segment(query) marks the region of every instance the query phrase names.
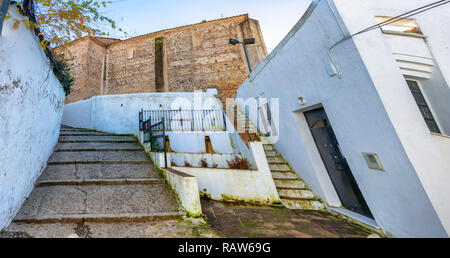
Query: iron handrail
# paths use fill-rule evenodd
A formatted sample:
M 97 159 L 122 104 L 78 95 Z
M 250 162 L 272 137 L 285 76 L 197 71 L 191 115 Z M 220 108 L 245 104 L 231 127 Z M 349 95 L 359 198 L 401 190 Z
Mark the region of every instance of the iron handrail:
M 227 130 L 225 114 L 222 110 L 180 110 L 143 110 L 139 113 L 140 125 L 140 129 L 142 129 L 142 121 L 150 120 L 150 124 L 154 125 L 163 118 L 164 125 L 166 131 L 225 131 Z M 154 129 L 155 131 L 161 130 L 161 123 L 160 126 Z

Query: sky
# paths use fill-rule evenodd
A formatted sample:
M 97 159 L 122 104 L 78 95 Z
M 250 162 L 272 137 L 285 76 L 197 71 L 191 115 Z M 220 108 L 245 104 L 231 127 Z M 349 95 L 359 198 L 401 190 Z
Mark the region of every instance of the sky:
M 302 16 L 309 4 L 311 0 L 157 0 L 115 0 L 108 8 L 106 14 L 111 17 L 117 22 L 119 27 L 125 31 L 131 36 L 135 36 L 149 33 L 161 30 L 200 22 L 203 20 L 210 20 L 223 18 L 248 13 L 251 18 L 259 20 L 263 35 L 269 52 L 273 50 L 278 44 L 287 34 Z

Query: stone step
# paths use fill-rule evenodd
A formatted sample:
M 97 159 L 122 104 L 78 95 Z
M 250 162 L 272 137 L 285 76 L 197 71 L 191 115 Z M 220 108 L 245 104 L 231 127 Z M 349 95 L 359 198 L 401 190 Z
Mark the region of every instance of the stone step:
M 273 145 L 269 144 L 264 144 L 263 146 L 265 151 L 276 151 Z
M 269 137 L 264 137 L 266 136 L 262 137 L 261 138 L 261 142 L 265 145 L 272 145 L 271 141 L 270 141 Z
M 277 188 L 284 188 L 305 189 L 307 188 L 304 182 L 300 180 L 281 179 L 275 178 L 274 177 L 274 181 Z
M 78 136 L 83 137 L 81 136 L 88 137 L 129 137 L 134 137 L 133 135 L 125 134 L 114 134 L 98 132 L 73 132 L 69 133 L 61 132 L 60 134 L 60 138 L 62 136 L 67 137 L 74 136 Z
M 316 200 L 312 200 L 294 199 L 281 199 L 282 204 L 287 208 L 292 209 L 311 210 L 321 210 L 325 209 L 325 206 L 320 202 Z
M 272 174 L 273 178 L 288 179 L 296 180 L 299 179 L 298 175 L 292 172 L 272 172 Z
M 66 223 L 80 223 L 84 222 L 103 223 L 131 222 L 146 222 L 164 220 L 169 220 L 178 219 L 182 218 L 186 213 L 179 211 L 177 212 L 166 212 L 142 213 L 129 213 L 107 214 L 82 214 L 68 215 L 64 214 L 54 215 L 36 216 L 20 217 L 16 217 L 13 222 L 18 223 L 41 224 Z
M 24 204 L 15 219 L 16 222 L 39 222 L 44 223 L 58 218 L 63 219 L 92 219 L 109 218 L 114 221 L 123 219 L 133 213 L 132 218 L 143 217 L 164 213 L 177 213 L 181 211 L 176 200 L 170 191 L 162 184 L 147 185 L 99 185 L 63 186 L 54 186 L 36 187 Z
M 290 172 L 291 170 L 291 168 L 286 164 L 269 164 L 270 170 L 273 172 Z
M 160 179 L 148 179 L 143 178 L 139 179 L 92 179 L 70 180 L 58 180 L 40 181 L 35 185 L 36 187 L 55 186 L 69 186 L 90 185 L 143 185 L 148 184 L 146 185 L 157 184 L 164 184 L 164 180 Z
M 280 156 L 277 151 L 269 150 L 265 150 L 266 157 L 278 157 Z
M 128 164 L 93 164 L 89 165 L 81 164 L 71 164 L 69 165 L 48 165 L 46 169 L 38 180 L 38 183 L 42 181 L 63 180 L 69 181 L 72 180 L 98 180 L 119 179 L 160 178 L 159 172 L 154 167 L 152 164 L 138 164 L 134 165 Z
M 110 143 L 91 142 L 83 143 L 78 143 L 74 142 L 76 143 L 58 143 L 55 148 L 55 151 L 72 151 L 95 150 L 101 151 L 108 150 L 137 150 L 135 151 L 143 150 L 143 147 L 136 143 L 120 143 L 122 142 Z
M 69 130 L 60 130 L 60 136 L 103 136 L 108 135 L 108 134 L 100 132 L 88 131 Z
M 127 162 L 141 164 L 138 162 L 142 162 L 146 163 L 150 161 L 150 159 L 144 151 L 124 151 L 104 152 L 100 152 L 96 151 L 92 152 L 88 151 L 82 152 L 57 152 L 53 153 L 48 162 L 48 164 L 69 164 L 74 163 L 89 164 L 109 162 L 128 163 Z
M 279 194 L 280 198 L 285 199 L 295 198 L 302 199 L 311 199 L 315 198 L 314 194 L 311 190 L 303 189 L 289 189 L 283 188 L 285 189 L 277 189 Z
M 109 136 L 102 136 L 97 135 L 93 136 L 60 136 L 59 141 L 60 142 L 132 142 L 136 143 L 137 141 L 138 140 L 134 137 L 130 136 L 113 136 L 107 135 Z
M 271 156 L 267 157 L 267 160 L 269 164 L 286 164 L 286 161 L 280 156 L 269 157 Z

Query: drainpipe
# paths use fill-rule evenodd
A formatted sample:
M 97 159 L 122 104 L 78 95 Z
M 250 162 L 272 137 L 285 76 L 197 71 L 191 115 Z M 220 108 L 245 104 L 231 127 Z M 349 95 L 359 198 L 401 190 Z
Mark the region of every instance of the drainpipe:
M 341 43 L 351 38 L 351 35 L 344 25 L 341 19 L 336 10 L 336 5 L 335 7 L 334 2 L 332 3 L 331 4 L 330 0 L 326 0 L 327 4 L 339 26 L 343 34 L 343 38 L 336 43 L 331 46 L 328 50 L 328 54 L 332 62 L 336 69 L 338 78 L 340 79 L 342 78 L 342 74 L 341 70 L 334 57 L 332 54 L 332 49 Z
M 0 0 L 0 36 L 2 32 L 3 22 L 6 16 L 7 12 L 9 8 L 10 2 L 10 0 Z

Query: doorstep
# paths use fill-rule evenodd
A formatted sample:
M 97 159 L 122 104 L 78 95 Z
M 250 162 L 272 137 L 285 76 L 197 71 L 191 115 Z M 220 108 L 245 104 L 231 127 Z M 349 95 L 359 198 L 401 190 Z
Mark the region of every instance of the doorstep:
M 378 225 L 376 221 L 363 215 L 361 215 L 359 214 L 346 209 L 330 207 L 328 208 L 333 211 L 348 217 L 357 221 L 373 228 L 376 230 L 380 231 L 382 230 L 380 226 Z

